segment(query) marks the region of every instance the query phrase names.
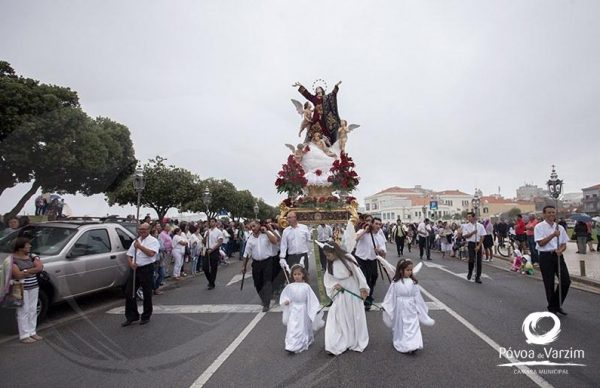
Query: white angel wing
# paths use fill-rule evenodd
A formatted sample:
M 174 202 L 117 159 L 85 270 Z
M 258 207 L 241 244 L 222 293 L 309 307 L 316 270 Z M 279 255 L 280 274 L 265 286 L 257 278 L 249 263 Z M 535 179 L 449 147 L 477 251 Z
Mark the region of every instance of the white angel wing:
M 293 152 L 295 152 L 295 149 L 293 145 L 289 144 L 285 143 L 287 144 L 283 144 Z
M 347 225 L 344 232 L 342 236 L 342 240 L 341 245 L 345 251 L 351 253 L 354 249 L 357 243 L 356 238 L 356 232 L 354 226 L 351 221 L 348 221 Z
M 293 103 L 295 108 L 300 115 L 303 115 L 304 112 L 303 105 L 302 103 L 294 99 L 291 99 L 292 103 Z
M 422 268 L 424 263 L 420 262 L 414 266 L 413 270 L 413 274 L 417 274 Z
M 376 258 L 383 266 L 386 271 L 390 276 L 390 277 L 394 277 L 395 273 L 395 267 L 381 256 L 377 255 Z
M 350 124 L 348 127 L 348 132 L 349 132 L 360 127 L 360 125 L 354 124 Z

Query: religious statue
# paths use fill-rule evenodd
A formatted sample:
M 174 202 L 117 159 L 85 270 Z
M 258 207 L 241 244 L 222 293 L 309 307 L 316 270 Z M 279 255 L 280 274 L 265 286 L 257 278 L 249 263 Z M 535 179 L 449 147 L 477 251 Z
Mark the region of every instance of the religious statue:
M 345 152 L 345 148 L 347 141 L 348 136 L 347 135 L 348 133 L 357 128 L 361 125 L 353 124 L 348 125 L 346 120 L 341 120 L 341 125 L 338 130 L 338 136 L 339 148 L 341 152 Z
M 310 132 L 321 132 L 328 140 L 331 145 L 337 141 L 337 132 L 340 125 L 340 120 L 337 107 L 337 94 L 339 90 L 340 81 L 335 85 L 331 93 L 326 94 L 326 83 L 322 80 L 317 80 L 314 85 L 315 95 L 311 94 L 307 89 L 298 82 L 294 83 L 292 87 L 298 87 L 298 91 L 309 101 L 315 106 L 310 121 Z

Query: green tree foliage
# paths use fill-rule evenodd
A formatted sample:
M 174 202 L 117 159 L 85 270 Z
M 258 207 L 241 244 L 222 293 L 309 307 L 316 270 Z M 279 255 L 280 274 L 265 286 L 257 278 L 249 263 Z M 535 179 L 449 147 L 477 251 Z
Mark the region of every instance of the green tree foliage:
M 29 134 L 39 128 L 41 123 L 47 115 L 65 108 L 78 108 L 79 104 L 77 93 L 67 88 L 51 85 L 41 84 L 35 80 L 16 75 L 9 63 L 0 60 L 0 196 L 4 190 L 21 182 L 29 182 L 32 178 L 32 167 L 34 163 L 28 155 L 38 149 L 40 138 L 30 138 Z
M 182 209 L 184 204 L 188 204 L 201 195 L 198 191 L 200 187 L 198 177 L 185 169 L 165 164 L 166 159 L 158 156 L 154 159 L 150 159 L 143 167 L 145 179 L 145 187 L 141 197 L 141 205 L 155 210 L 158 216 L 159 220 L 162 220 L 169 209 L 174 208 Z M 111 206 L 116 204 L 120 205 L 124 205 L 128 204 L 133 205 L 137 205 L 137 195 L 134 190 L 132 182 L 133 176 L 130 176 L 115 189 L 106 193 L 108 202 Z
M 79 108 L 76 93 L 68 89 L 55 86 L 41 85 L 36 81 L 15 76 L 7 62 L 0 62 L 0 121 L 4 138 L 0 146 L 0 193 L 18 183 L 33 182 L 31 187 L 8 214 L 13 215 L 18 213 L 29 199 L 41 187 L 43 191 L 90 195 L 105 192 L 116 187 L 133 172 L 136 162 L 128 128 L 107 118 L 92 119 Z

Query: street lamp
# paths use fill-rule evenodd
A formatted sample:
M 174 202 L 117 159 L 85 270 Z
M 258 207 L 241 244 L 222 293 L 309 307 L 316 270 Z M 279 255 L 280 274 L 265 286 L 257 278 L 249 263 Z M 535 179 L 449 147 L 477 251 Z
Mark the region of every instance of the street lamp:
M 133 187 L 137 194 L 136 222 L 139 224 L 139 216 L 141 200 L 141 194 L 145 187 L 145 179 L 142 168 L 138 165 L 135 172 L 133 180 Z M 132 296 L 135 300 L 137 288 L 136 287 L 136 269 L 133 270 L 132 289 Z M 136 264 L 137 262 L 137 248 L 134 251 L 134 259 L 133 263 Z
M 547 185 L 550 196 L 555 200 L 556 213 L 558 214 L 558 201 L 560 196 L 562 192 L 563 185 L 563 181 L 559 179 L 557 174 L 555 170 L 555 165 L 552 165 L 552 171 L 550 177 L 551 178 L 547 181 Z M 561 309 L 562 301 L 562 286 L 561 275 L 562 271 L 560 262 L 561 256 L 557 254 L 558 282 L 558 295 L 559 309 Z M 560 241 L 558 236 L 557 239 L 557 248 L 560 247 Z M 558 231 L 558 223 L 556 227 Z
M 558 200 L 562 192 L 563 181 L 559 179 L 557 174 L 555 170 L 555 165 L 552 165 L 552 171 L 550 177 L 551 178 L 547 181 L 547 185 L 550 196 L 555 199 L 555 203 L 558 211 Z
M 212 195 L 208 187 L 206 187 L 203 193 L 202 198 L 204 204 L 206 208 L 206 214 L 208 220 L 209 214 L 209 208 L 211 203 L 212 197 Z
M 136 221 L 139 222 L 139 215 L 141 199 L 141 194 L 145 187 L 145 179 L 142 168 L 138 165 L 134 175 L 133 184 L 134 189 L 137 194 L 137 204 L 136 217 Z
M 479 210 L 481 199 L 481 194 L 482 194 L 481 190 L 477 189 L 475 189 L 474 198 L 473 196 L 472 203 L 473 211 L 478 218 L 479 216 Z
M 258 203 L 255 203 L 253 209 L 255 217 L 255 219 L 258 219 L 259 208 Z

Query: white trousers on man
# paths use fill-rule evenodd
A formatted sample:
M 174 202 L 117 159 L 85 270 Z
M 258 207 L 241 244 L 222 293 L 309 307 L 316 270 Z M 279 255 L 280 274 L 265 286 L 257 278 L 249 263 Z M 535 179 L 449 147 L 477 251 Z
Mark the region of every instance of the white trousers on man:
M 173 275 L 175 278 L 179 278 L 181 274 L 181 270 L 183 266 L 184 256 L 184 252 L 181 251 L 177 249 L 173 249 L 172 254 L 173 257 L 175 262 L 174 261 Z
M 21 340 L 36 334 L 37 318 L 37 306 L 39 290 L 39 286 L 32 289 L 23 291 L 23 306 L 16 309 L 16 313 L 19 333 L 19 337 Z

